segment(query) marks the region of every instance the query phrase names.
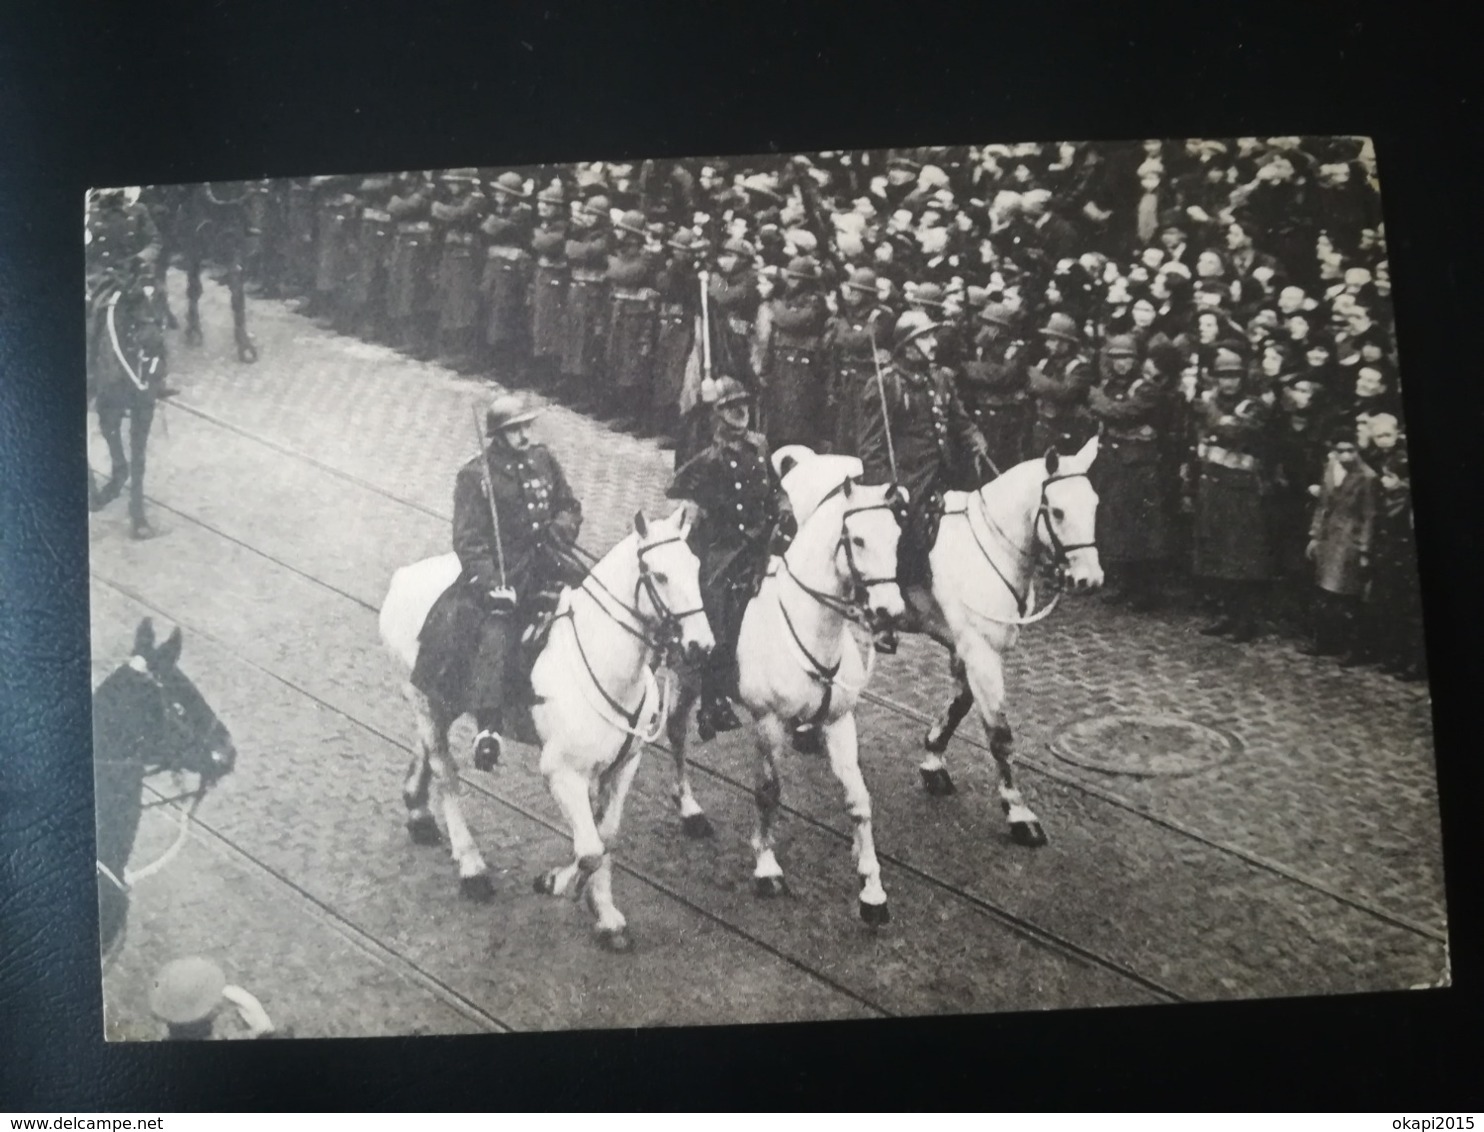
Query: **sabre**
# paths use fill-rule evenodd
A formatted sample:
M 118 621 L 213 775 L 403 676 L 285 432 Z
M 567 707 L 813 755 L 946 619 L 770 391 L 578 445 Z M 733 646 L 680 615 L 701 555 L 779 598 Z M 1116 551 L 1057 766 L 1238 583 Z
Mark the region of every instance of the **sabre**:
M 495 497 L 487 459 L 484 452 L 484 437 L 480 425 L 477 407 L 472 407 L 477 450 L 486 495 L 489 506 L 499 574 L 499 585 L 490 592 L 492 612 L 501 613 L 513 612 L 518 604 L 517 594 L 507 583 L 506 568 Z
M 709 400 L 704 396 L 709 384 L 713 382 L 712 371 L 709 307 L 709 274 L 704 268 L 697 272 L 700 288 L 702 331 L 702 359 L 703 363 L 702 382 L 702 401 Z M 714 387 L 711 395 L 715 396 Z

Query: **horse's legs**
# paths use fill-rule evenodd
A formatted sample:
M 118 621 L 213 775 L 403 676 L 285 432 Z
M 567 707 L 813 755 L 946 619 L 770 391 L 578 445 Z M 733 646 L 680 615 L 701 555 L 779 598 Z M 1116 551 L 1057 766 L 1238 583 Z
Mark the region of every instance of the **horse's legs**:
M 713 836 L 714 828 L 694 797 L 688 775 L 687 758 L 688 725 L 691 712 L 699 696 L 699 691 L 690 681 L 682 680 L 677 702 L 666 723 L 667 735 L 671 746 L 675 775 L 672 797 L 681 815 L 683 832 L 689 837 L 704 838 Z
M 246 305 L 244 272 L 240 250 L 234 250 L 228 271 L 228 282 L 234 326 L 234 338 L 239 360 L 248 363 L 257 362 L 258 350 L 246 328 Z
M 924 748 L 928 753 L 920 765 L 920 772 L 925 789 L 930 795 L 943 796 L 954 794 L 956 789 L 942 757 L 954 733 L 973 705 L 974 697 L 966 679 L 964 663 L 955 654 L 951 661 L 951 670 L 956 686 L 956 692 L 936 721 L 928 728 L 924 738 Z
M 597 819 L 597 831 L 606 849 L 601 862 L 590 878 L 587 888 L 588 901 L 597 918 L 597 929 L 601 942 L 612 951 L 628 951 L 632 945 L 626 929 L 626 920 L 613 901 L 611 886 L 612 870 L 612 847 L 618 837 L 625 800 L 641 762 L 643 744 L 633 741 L 622 765 L 610 768 L 600 788 L 599 813 Z
M 1026 804 L 1013 779 L 1013 735 L 1003 708 L 1005 692 L 1002 662 L 997 652 L 982 638 L 970 637 L 961 644 L 960 653 L 965 663 L 967 679 L 979 707 L 991 750 L 1000 778 L 999 792 L 1002 806 L 1009 822 L 1012 839 L 1023 845 L 1038 847 L 1046 843 L 1046 836 L 1036 815 Z
M 459 799 L 462 790 L 457 765 L 448 748 L 448 732 L 451 721 L 424 697 L 418 713 L 419 744 L 425 753 L 429 769 L 437 785 L 449 842 L 450 853 L 457 866 L 461 893 L 470 899 L 485 900 L 492 895 L 487 866 L 477 847 L 465 821 Z
M 201 273 L 202 269 L 202 260 L 200 251 L 193 246 L 188 249 L 185 259 L 185 265 L 187 276 L 187 320 L 184 336 L 186 343 L 193 346 L 200 346 L 203 340 L 199 314 L 199 300 L 202 293 Z
M 535 886 L 538 891 L 555 896 L 565 895 L 579 875 L 589 877 L 601 866 L 606 850 L 598 831 L 592 810 L 588 777 L 567 765 L 559 765 L 546 774 L 548 789 L 562 811 L 572 832 L 573 860 L 569 865 L 552 869 L 536 879 Z M 547 765 L 549 756 L 543 751 L 542 763 Z
M 755 798 L 759 820 L 751 843 L 756 857 L 754 873 L 754 888 L 756 896 L 769 897 L 787 894 L 788 888 L 774 853 L 776 819 L 781 805 L 781 786 L 776 759 L 784 743 L 785 725 L 777 716 L 769 713 L 757 721 L 755 737 L 756 762 Z
M 135 537 L 146 537 L 152 532 L 145 515 L 144 500 L 144 483 L 146 463 L 146 449 L 155 409 L 154 401 L 149 395 L 142 395 L 136 398 L 129 417 L 131 478 L 130 487 L 129 512 L 132 532 Z
M 853 850 L 861 882 L 859 909 L 861 919 L 870 924 L 882 924 L 888 921 L 887 897 L 881 882 L 880 866 L 875 853 L 872 825 L 872 804 L 859 764 L 856 722 L 852 711 L 827 725 L 822 732 L 832 771 L 843 786 L 847 811 L 853 824 Z
M 442 839 L 436 821 L 429 807 L 431 772 L 428 758 L 430 745 L 426 738 L 438 724 L 430 715 L 432 709 L 423 693 L 408 684 L 404 691 L 418 719 L 418 739 L 417 750 L 410 761 L 402 792 L 404 803 L 408 811 L 407 828 L 412 839 L 416 844 L 437 845 Z

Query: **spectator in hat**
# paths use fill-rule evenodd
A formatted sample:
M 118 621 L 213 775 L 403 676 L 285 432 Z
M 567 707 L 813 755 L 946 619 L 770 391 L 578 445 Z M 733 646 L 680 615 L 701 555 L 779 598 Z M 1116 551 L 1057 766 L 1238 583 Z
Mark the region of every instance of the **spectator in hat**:
M 1376 511 L 1370 584 L 1362 611 L 1368 655 L 1387 673 L 1409 681 L 1425 679 L 1425 662 L 1422 638 L 1422 620 L 1410 488 L 1410 475 L 1405 446 L 1396 417 L 1380 414 L 1368 420 L 1361 455 L 1376 473 Z
M 1362 661 L 1358 621 L 1361 601 L 1369 570 L 1369 557 L 1375 518 L 1375 473 L 1359 456 L 1356 435 L 1337 425 L 1331 436 L 1329 458 L 1322 475 L 1305 553 L 1314 565 L 1314 582 L 1318 589 L 1310 642 L 1300 650 L 1309 655 L 1338 655 L 1347 667 Z

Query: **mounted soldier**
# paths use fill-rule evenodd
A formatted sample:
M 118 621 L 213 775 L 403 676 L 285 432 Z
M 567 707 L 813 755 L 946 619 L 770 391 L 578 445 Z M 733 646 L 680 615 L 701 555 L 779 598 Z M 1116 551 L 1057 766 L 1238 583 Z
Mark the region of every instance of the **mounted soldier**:
M 861 392 L 859 452 L 863 467 L 862 481 L 869 484 L 898 484 L 908 490 L 907 516 L 899 549 L 899 582 L 902 587 L 929 585 L 929 557 L 940 516 L 942 491 L 978 485 L 988 448 L 984 438 L 963 407 L 945 372 L 935 366 L 938 324 L 921 311 L 908 311 L 898 318 L 894 332 L 894 360 Z M 877 631 L 877 651 L 895 652 L 896 634 L 888 628 Z
M 527 675 L 520 641 L 538 636 L 563 586 L 578 584 L 587 571 L 570 556 L 581 525 L 582 510 L 559 463 L 546 447 L 533 441 L 529 428 L 538 411 L 518 395 L 501 394 L 489 405 L 485 423 L 490 445 L 458 471 L 455 488 L 452 542 L 462 568 L 458 581 L 440 596 L 425 620 L 412 684 L 441 703 L 465 705 L 474 713 L 478 729 L 473 754 L 476 767 L 489 770 L 501 757 L 504 710 L 523 690 Z
M 702 673 L 702 703 L 696 717 L 701 739 L 742 726 L 726 695 L 735 666 L 735 647 L 744 613 L 766 569 L 770 555 L 783 552 L 796 530 L 791 505 L 770 462 L 765 436 L 749 429 L 753 395 L 738 381 L 728 375 L 718 380 L 714 409 L 715 429 L 712 443 L 678 469 L 667 495 L 695 503 L 700 510 L 691 541 L 700 558 L 703 605 L 717 643 Z

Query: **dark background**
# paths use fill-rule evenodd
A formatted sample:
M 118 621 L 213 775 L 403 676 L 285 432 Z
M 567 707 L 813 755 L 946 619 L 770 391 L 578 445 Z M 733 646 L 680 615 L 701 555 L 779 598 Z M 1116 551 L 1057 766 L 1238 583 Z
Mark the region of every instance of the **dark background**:
M 732 4 L 315 4 L 8 4 L 0 18 L 0 861 L 0 1109 L 42 1110 L 839 1107 L 1361 1109 L 1425 1114 L 1480 1106 L 1478 834 L 1479 528 L 1481 409 L 1476 58 L 1463 26 L 1415 5 L 1340 3 L 1130 5 Z M 479 1038 L 107 1047 L 102 1038 L 92 839 L 81 289 L 83 193 L 86 186 L 608 158 L 1039 140 L 1368 133 L 1377 143 L 1392 267 L 1436 709 L 1455 987 L 1395 995 L 909 1021 Z

